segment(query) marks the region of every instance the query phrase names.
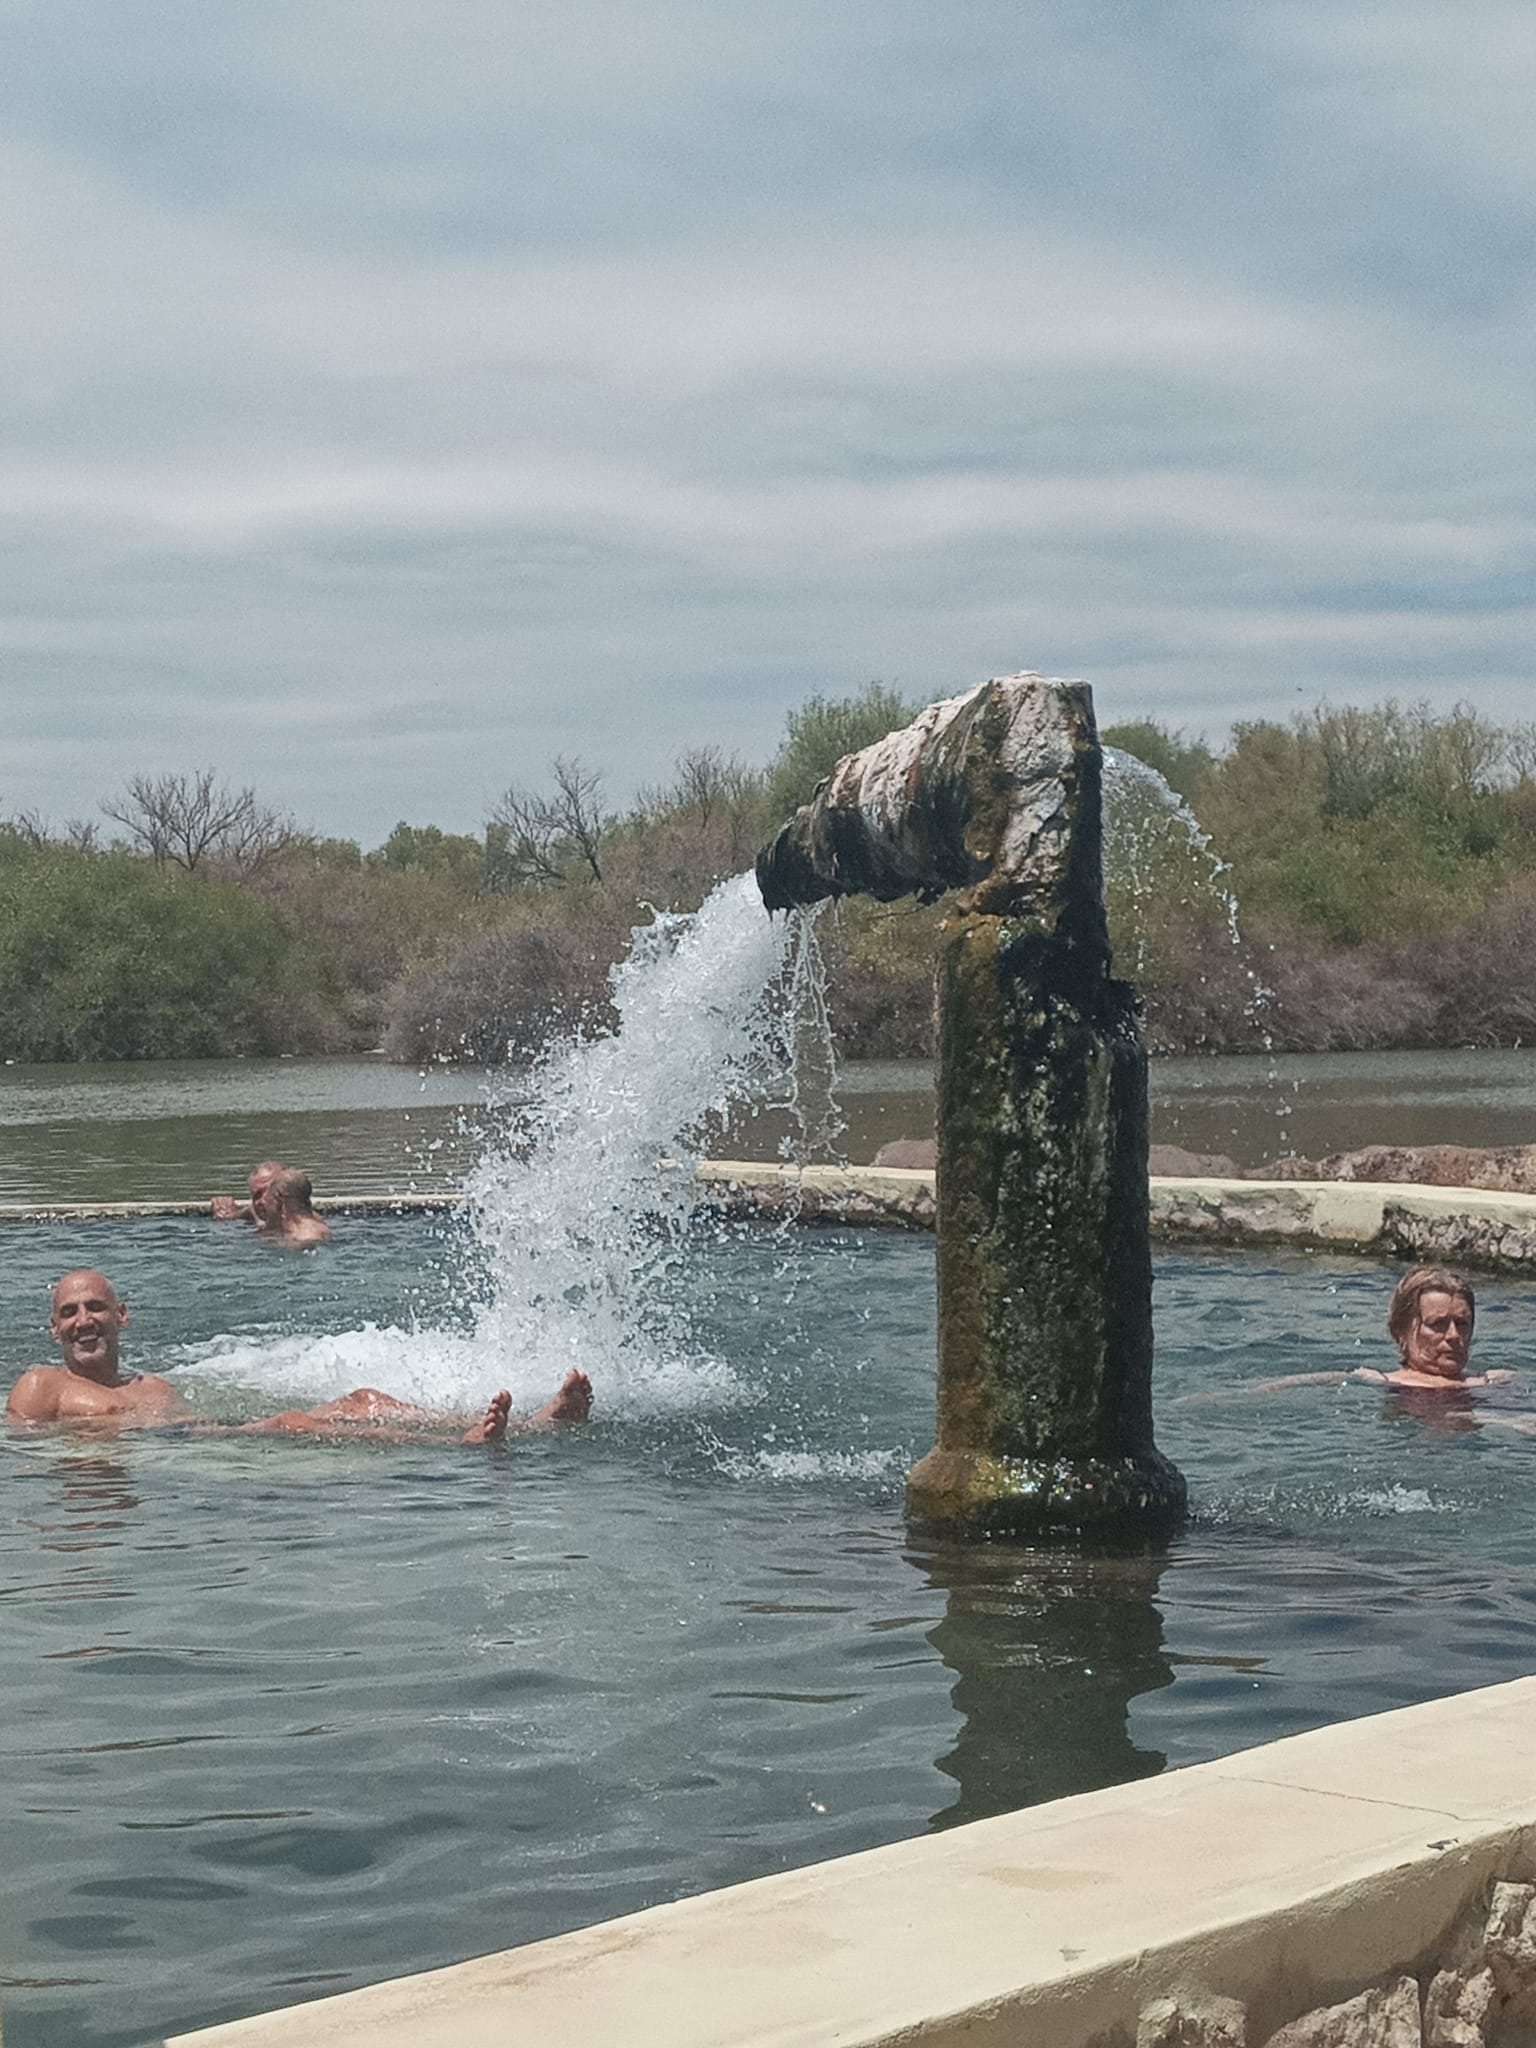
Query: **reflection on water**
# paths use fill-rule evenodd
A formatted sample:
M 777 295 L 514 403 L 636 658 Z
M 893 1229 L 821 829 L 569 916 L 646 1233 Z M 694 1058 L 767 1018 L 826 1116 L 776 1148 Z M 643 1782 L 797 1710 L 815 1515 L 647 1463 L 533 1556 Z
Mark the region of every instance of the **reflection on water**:
M 1120 1549 L 1065 1543 L 1027 1544 L 998 1541 L 980 1545 L 930 1543 L 912 1550 L 912 1560 L 945 1595 L 945 1614 L 928 1637 L 956 1678 L 951 1697 L 962 1722 L 952 1747 L 937 1764 L 958 1786 L 954 1802 L 933 1818 L 933 1827 L 948 1827 L 1040 1802 L 1156 1774 L 1165 1766 L 1162 1752 L 1137 1747 L 1127 1728 L 1131 1701 L 1173 1684 L 1157 1597 L 1165 1552 L 1157 1546 Z
M 53 1471 L 58 1487 L 59 1521 L 32 1523 L 41 1549 L 77 1553 L 118 1547 L 132 1511 L 140 1505 L 127 1467 L 117 1459 L 101 1454 L 80 1454 L 72 1451 L 60 1457 Z

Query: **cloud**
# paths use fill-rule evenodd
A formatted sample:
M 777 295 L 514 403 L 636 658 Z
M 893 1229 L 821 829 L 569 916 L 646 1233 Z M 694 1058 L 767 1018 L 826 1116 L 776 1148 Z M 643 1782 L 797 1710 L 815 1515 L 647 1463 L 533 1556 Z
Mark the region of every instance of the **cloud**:
M 1232 719 L 1397 691 L 1524 717 L 1534 577 L 1528 275 L 1510 254 L 1530 234 L 1535 26 L 1504 4 L 1252 10 L 1184 0 L 1139 20 L 1103 2 L 938 12 L 906 0 L 727 13 L 701 4 L 268 6 L 255 15 L 23 3 L 0 97 L 0 230 L 12 255 L 0 319 L 0 657 L 14 726 L 0 802 L 76 814 L 132 772 L 209 760 L 324 828 L 379 839 L 400 815 L 472 829 L 499 788 L 565 751 L 607 768 L 621 797 L 705 740 L 762 759 L 798 700 L 881 676 L 918 696 L 1026 665 L 1091 677 L 1105 717 L 1156 715 L 1218 735 Z

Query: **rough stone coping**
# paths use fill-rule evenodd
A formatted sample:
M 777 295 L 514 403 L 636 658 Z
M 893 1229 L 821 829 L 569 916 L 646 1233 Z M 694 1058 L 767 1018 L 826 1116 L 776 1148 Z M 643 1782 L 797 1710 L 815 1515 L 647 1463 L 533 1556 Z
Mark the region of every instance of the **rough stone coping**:
M 1395 1183 L 1271 1181 L 1159 1178 L 1150 1182 L 1153 1237 L 1169 1242 L 1272 1243 L 1467 1263 L 1499 1269 L 1536 1269 L 1536 1195 Z M 728 1209 L 741 1214 L 824 1222 L 929 1229 L 934 1223 L 934 1175 L 918 1169 L 819 1166 L 802 1169 L 775 1163 L 707 1161 L 699 1169 L 700 1180 Z M 145 1216 L 208 1215 L 207 1202 L 0 1205 L 0 1221 L 86 1221 Z M 462 1198 L 455 1192 L 407 1192 L 322 1197 L 315 1205 L 327 1213 L 398 1214 L 451 1210 Z
M 1458 1914 L 1496 1878 L 1530 1881 L 1536 1866 L 1536 1679 L 1530 1678 L 1289 1738 L 1212 1762 L 680 1901 L 539 1943 L 180 2037 L 169 2048 L 502 2048 L 510 2042 L 622 2044 L 630 2048 L 1036 2048 L 1130 2048 L 1141 2008 L 1165 1994 L 1216 1993 L 1247 2004 L 1251 2044 L 1294 2015 L 1438 1955 Z

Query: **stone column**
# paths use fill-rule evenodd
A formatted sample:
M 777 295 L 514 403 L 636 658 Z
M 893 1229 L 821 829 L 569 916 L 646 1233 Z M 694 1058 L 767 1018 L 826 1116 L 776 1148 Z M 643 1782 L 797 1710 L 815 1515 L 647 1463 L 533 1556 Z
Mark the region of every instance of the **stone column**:
M 1111 977 L 1102 885 L 1099 751 L 1088 686 L 1029 675 L 994 680 L 969 696 L 932 707 L 911 727 L 848 759 L 762 856 L 758 873 L 769 908 L 860 890 L 884 897 L 962 887 L 943 932 L 937 974 L 938 1441 L 909 1477 L 908 1514 L 926 1524 L 986 1531 L 1173 1519 L 1184 1507 L 1184 1483 L 1152 1441 L 1146 1065 L 1133 990 Z

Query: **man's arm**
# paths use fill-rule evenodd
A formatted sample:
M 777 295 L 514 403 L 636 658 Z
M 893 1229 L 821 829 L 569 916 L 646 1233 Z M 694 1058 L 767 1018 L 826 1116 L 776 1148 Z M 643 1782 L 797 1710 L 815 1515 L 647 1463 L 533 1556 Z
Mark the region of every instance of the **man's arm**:
M 7 1419 L 16 1422 L 40 1422 L 56 1420 L 58 1413 L 58 1373 L 56 1369 L 43 1367 L 28 1370 L 14 1383 L 7 1400 L 5 1412 Z
M 217 1220 L 251 1222 L 255 1220 L 253 1208 L 249 1202 L 242 1202 L 236 1197 L 222 1195 L 213 1197 L 210 1205 L 212 1217 Z

